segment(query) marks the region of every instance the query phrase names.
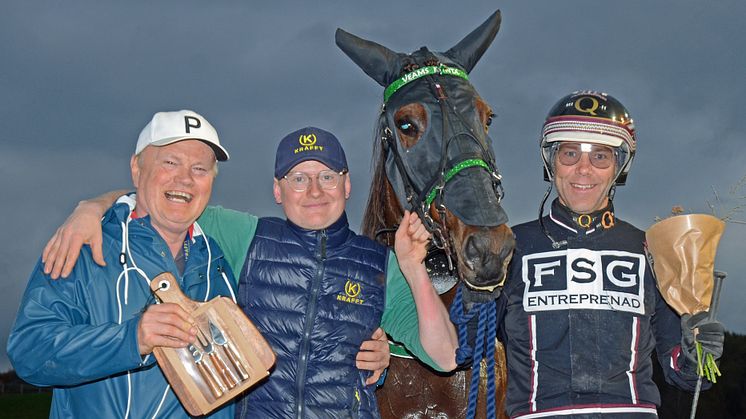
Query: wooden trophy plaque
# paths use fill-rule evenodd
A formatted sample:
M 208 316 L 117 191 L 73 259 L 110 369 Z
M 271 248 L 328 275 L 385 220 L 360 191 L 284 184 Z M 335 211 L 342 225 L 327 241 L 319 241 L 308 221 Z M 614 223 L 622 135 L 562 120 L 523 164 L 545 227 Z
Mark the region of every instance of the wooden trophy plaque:
M 178 304 L 191 315 L 198 330 L 196 342 L 184 348 L 155 347 L 153 352 L 158 363 L 176 395 L 188 412 L 194 416 L 204 415 L 234 398 L 269 375 L 269 369 L 275 364 L 275 354 L 256 327 L 229 297 L 217 297 L 205 303 L 195 302 L 184 295 L 173 275 L 165 271 L 151 281 L 151 289 L 161 302 Z

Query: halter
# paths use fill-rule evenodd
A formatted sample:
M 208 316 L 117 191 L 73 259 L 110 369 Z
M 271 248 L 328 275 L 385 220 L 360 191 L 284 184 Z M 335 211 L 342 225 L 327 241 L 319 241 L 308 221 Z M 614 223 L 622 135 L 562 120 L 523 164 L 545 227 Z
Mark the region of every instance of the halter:
M 491 155 L 481 142 L 468 132 L 459 133 L 458 136 L 466 135 L 481 147 L 481 153 L 468 153 L 457 156 L 449 161 L 447 155 L 448 146 L 457 134 L 447 138 L 450 109 L 465 126 L 469 126 L 461 113 L 449 105 L 448 98 L 442 85 L 433 78 L 437 75 L 457 77 L 468 81 L 468 74 L 461 69 L 449 67 L 441 63 L 415 69 L 392 82 L 384 91 L 384 102 L 381 109 L 381 116 L 385 115 L 386 104 L 393 94 L 407 84 L 423 78 L 427 80 L 433 94 L 440 106 L 442 117 L 442 143 L 439 169 L 434 177 L 427 182 L 423 190 L 419 190 L 414 183 L 403 162 L 394 134 L 388 125 L 384 128 L 381 138 L 383 148 L 386 154 L 391 152 L 398 172 L 402 179 L 407 201 L 418 215 L 426 228 L 433 236 L 432 245 L 445 253 L 450 271 L 454 269 L 450 239 L 446 225 L 446 208 L 443 195 L 446 184 L 458 173 L 468 168 L 481 167 L 489 173 L 499 204 L 505 194 L 501 182 L 502 178 Z M 430 216 L 428 209 L 434 202 L 440 217 L 440 224 Z

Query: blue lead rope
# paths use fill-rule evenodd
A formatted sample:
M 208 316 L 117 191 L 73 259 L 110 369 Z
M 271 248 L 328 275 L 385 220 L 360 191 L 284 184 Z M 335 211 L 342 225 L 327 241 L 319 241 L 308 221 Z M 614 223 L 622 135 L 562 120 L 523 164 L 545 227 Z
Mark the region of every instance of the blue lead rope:
M 476 411 L 481 364 L 482 359 L 486 359 L 487 374 L 486 399 L 486 417 L 491 418 L 495 417 L 496 404 L 495 397 L 495 343 L 497 326 L 496 321 L 496 307 L 494 301 L 476 304 L 468 312 L 464 311 L 462 291 L 459 286 L 450 309 L 451 320 L 458 328 L 459 347 L 456 351 L 456 361 L 460 365 L 472 359 L 472 371 L 466 419 L 473 419 Z M 477 333 L 474 348 L 469 346 L 468 339 L 467 324 L 479 312 Z

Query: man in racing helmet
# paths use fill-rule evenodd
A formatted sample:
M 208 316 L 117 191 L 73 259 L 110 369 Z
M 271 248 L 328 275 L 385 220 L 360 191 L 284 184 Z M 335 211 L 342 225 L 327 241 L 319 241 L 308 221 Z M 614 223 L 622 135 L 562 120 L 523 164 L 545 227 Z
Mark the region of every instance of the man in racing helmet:
M 573 93 L 560 100 L 550 111 L 543 128 L 541 141 L 542 155 L 545 167 L 545 180 L 551 180 L 551 176 L 554 172 L 554 164 L 553 157 L 559 145 L 564 142 L 575 142 L 602 145 L 614 148 L 617 166 L 615 183 L 620 185 L 624 184 L 636 151 L 636 140 L 634 123 L 625 107 L 616 99 L 606 94 L 589 91 Z
M 692 391 L 696 384 L 696 353 L 692 329 L 698 328 L 697 340 L 717 358 L 722 354 L 723 326 L 700 315 L 680 319 L 662 298 L 643 250 L 644 232 L 615 217 L 612 201 L 614 187 L 625 183 L 636 149 L 636 136 L 633 122 L 624 106 L 608 94 L 591 91 L 579 91 L 563 97 L 550 111 L 542 130 L 541 151 L 546 179 L 551 184 L 542 202 L 539 219 L 513 227 L 517 244 L 508 278 L 498 303 L 498 312 L 505 319 L 501 324 L 501 338 L 506 348 L 509 372 L 506 408 L 511 417 L 603 417 L 654 418 L 661 398 L 652 379 L 651 353 L 655 350 L 667 382 Z M 552 203 L 547 216 L 543 216 L 543 206 L 553 186 L 559 195 Z
M 543 222 L 544 204 L 553 187 L 557 188 L 559 202 L 573 211 L 581 223 L 590 225 L 596 217 L 590 217 L 591 213 L 606 207 L 614 196 L 615 185 L 624 185 L 636 151 L 636 140 L 634 124 L 625 107 L 616 99 L 606 94 L 592 91 L 579 91 L 566 96 L 559 100 L 549 112 L 542 130 L 541 151 L 544 168 L 544 179 L 550 183 L 540 207 L 539 220 L 543 230 L 557 249 L 560 245 L 547 231 Z M 600 221 L 613 222 L 612 212 L 601 213 Z M 585 152 L 588 156 L 588 164 L 579 161 Z

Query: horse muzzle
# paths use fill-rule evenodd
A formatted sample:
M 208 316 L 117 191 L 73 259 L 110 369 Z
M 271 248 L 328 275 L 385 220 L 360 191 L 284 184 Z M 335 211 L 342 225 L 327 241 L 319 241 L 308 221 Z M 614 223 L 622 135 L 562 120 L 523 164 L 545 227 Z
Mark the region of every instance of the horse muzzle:
M 462 245 L 456 249 L 457 255 L 458 270 L 461 278 L 468 287 L 476 291 L 493 292 L 496 288 L 504 285 L 509 264 L 511 260 L 515 244 L 512 232 L 505 224 L 497 227 L 466 227 L 460 236 L 460 240 L 454 240 Z

